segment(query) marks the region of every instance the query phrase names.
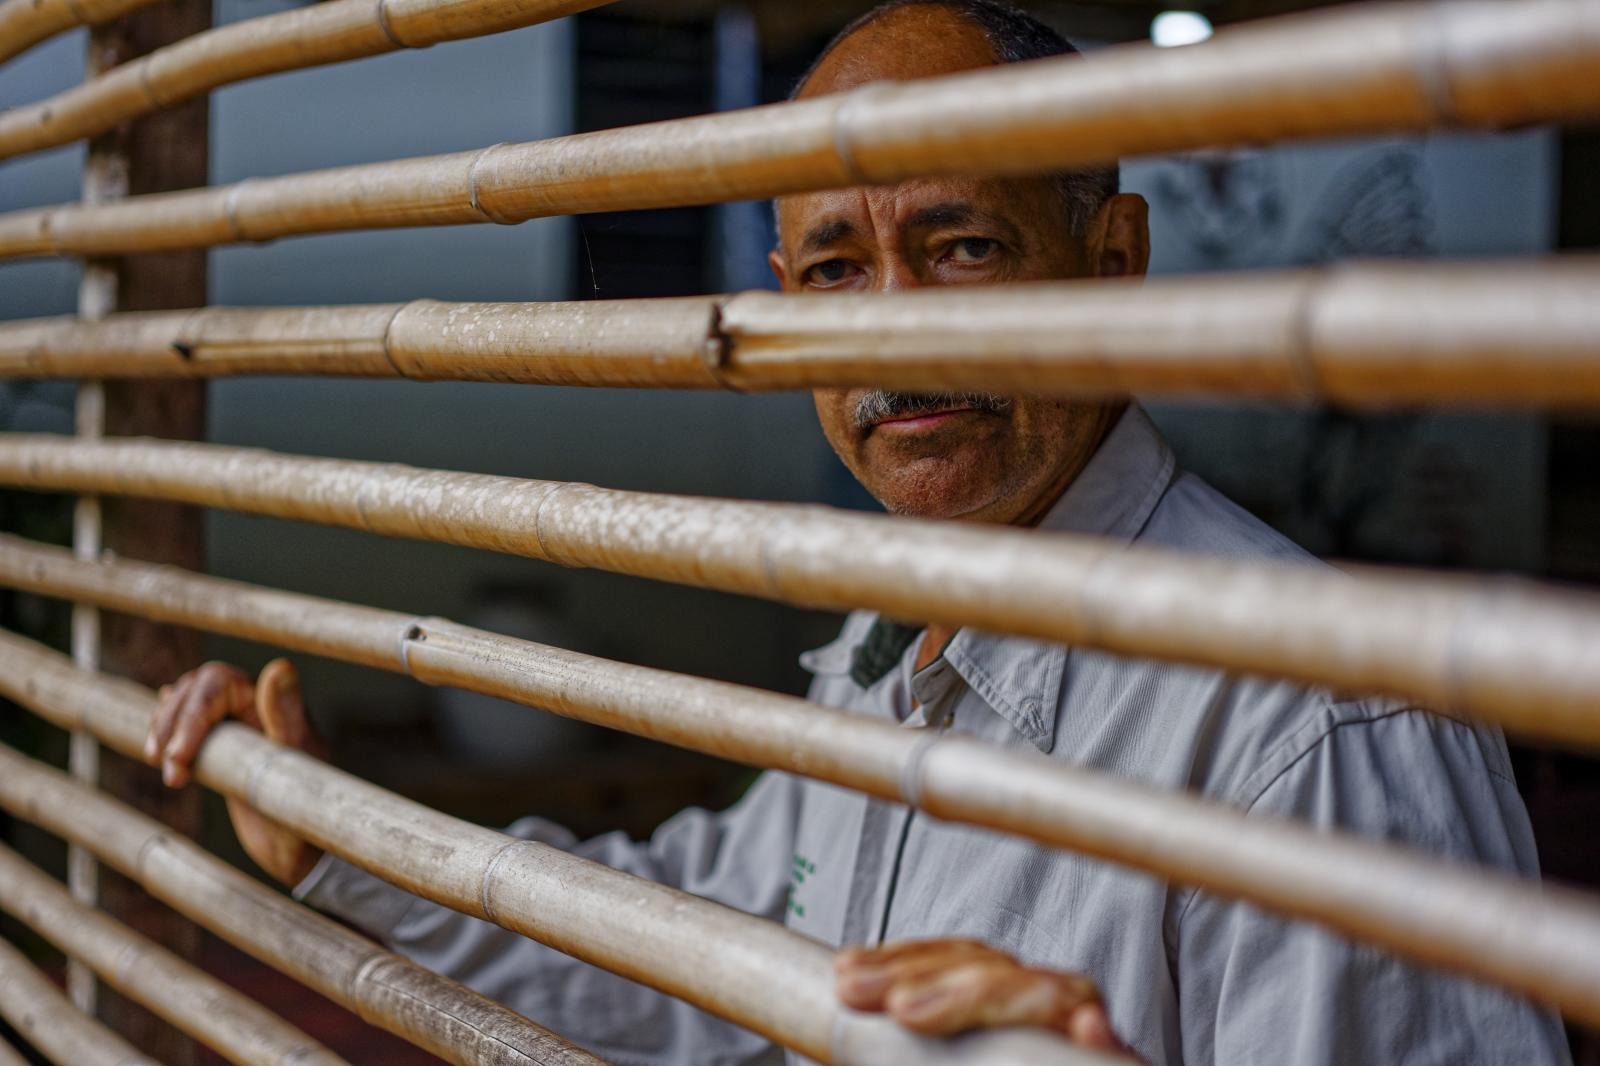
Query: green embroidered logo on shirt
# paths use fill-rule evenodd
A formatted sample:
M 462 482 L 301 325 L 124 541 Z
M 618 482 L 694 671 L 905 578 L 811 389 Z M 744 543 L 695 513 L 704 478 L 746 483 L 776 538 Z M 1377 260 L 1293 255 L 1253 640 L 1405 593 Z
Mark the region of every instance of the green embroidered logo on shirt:
M 796 895 L 800 886 L 804 884 L 807 877 L 816 873 L 815 864 L 799 853 L 795 853 L 792 858 L 790 876 L 792 881 L 787 898 L 787 908 L 790 913 L 801 918 L 805 917 L 806 911 L 805 906 L 796 900 Z

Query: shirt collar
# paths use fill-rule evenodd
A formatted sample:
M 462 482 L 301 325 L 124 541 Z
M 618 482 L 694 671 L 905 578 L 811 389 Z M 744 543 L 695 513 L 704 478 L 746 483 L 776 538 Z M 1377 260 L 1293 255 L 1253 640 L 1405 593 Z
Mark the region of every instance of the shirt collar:
M 1131 542 L 1146 524 L 1176 472 L 1174 456 L 1142 408 L 1132 402 L 1086 466 L 1038 526 L 1045 532 L 1100 536 L 1123 543 Z M 977 694 L 1015 729 L 1043 751 L 1049 752 L 1054 746 L 1057 710 L 1068 652 L 1065 646 L 964 628 L 955 635 L 943 656 Z M 847 674 L 854 646 L 864 638 L 876 615 L 857 611 L 850 616 L 837 640 L 801 656 L 801 664 L 816 674 Z

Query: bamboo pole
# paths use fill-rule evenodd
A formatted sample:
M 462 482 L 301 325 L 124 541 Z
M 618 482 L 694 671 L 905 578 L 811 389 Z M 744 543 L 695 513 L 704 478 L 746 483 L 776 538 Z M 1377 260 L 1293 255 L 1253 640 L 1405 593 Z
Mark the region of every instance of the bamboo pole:
M 108 984 L 240 1066 L 339 1066 L 346 1061 L 273 1013 L 100 911 L 75 901 L 64 888 L 6 846 L 0 844 L 0 906 L 70 956 L 83 960 Z
M 29 1044 L 57 1066 L 159 1066 L 91 1017 L 77 1010 L 60 990 L 40 972 L 10 943 L 0 939 L 0 1014 Z
M 90 25 L 113 20 L 156 2 L 156 0 L 0 0 L 0 62 L 4 62 L 49 37 L 81 25 Z
M 1600 907 L 1591 899 L 1427 858 L 1390 846 L 1244 815 L 1220 804 L 1174 795 L 1028 753 L 1004 751 L 957 735 L 926 736 L 779 694 L 608 661 L 449 623 L 255 587 L 124 560 L 85 566 L 60 551 L 0 537 L 0 583 L 409 674 L 424 683 L 460 687 L 749 764 L 792 772 L 920 807 L 943 819 L 978 825 L 1095 856 L 1317 922 L 1414 958 L 1495 981 L 1586 1018 L 1600 1018 Z
M 1049 282 L 990 288 L 950 287 L 888 294 L 799 297 L 757 292 L 721 297 L 555 303 L 439 303 L 247 310 L 222 308 L 115 315 L 102 323 L 53 318 L 0 323 L 0 377 L 208 377 L 247 374 L 324 374 L 599 386 L 760 390 L 855 386 L 1080 394 L 1214 393 L 1349 405 L 1393 405 L 1420 401 L 1583 408 L 1600 407 L 1600 259 L 1574 256 L 1534 263 L 1373 265 L 1239 277 L 1159 279 L 1144 283 Z
M 250 954 L 356 1013 L 360 1017 L 458 1066 L 582 1066 L 602 1061 L 515 1013 L 454 982 L 382 948 L 366 938 L 262 885 L 168 828 L 105 793 L 75 781 L 55 770 L 0 744 L 0 807 L 87 849 L 161 900 Z
M 600 6 L 611 0 L 331 0 L 325 3 L 245 20 L 199 34 L 155 51 L 103 77 L 48 98 L 0 113 L 0 158 L 41 150 L 99 134 L 127 121 L 233 83 L 272 74 L 522 28 Z
M 1079 167 L 1125 156 L 1270 140 L 1424 130 L 1439 125 L 1491 128 L 1586 117 L 1600 112 L 1600 0 L 1460 1 L 1314 13 L 1228 29 L 1201 46 L 1159 51 L 1143 44 L 1107 49 L 1092 56 L 1013 64 L 902 84 L 875 83 L 847 93 L 738 111 L 527 143 L 247 181 L 94 207 L 66 206 L 0 214 L 0 255 L 98 254 L 213 245 L 343 229 L 492 222 L 511 223 L 551 215 L 676 206 L 904 180 L 933 174 L 1004 175 Z
M 852 513 L 814 506 L 753 503 L 609 490 L 587 485 L 415 469 L 404 465 L 307 458 L 205 444 L 120 439 L 92 443 L 45 435 L 5 434 L 0 436 L 0 484 L 26 488 L 150 497 L 474 547 L 824 608 L 868 608 L 892 617 L 937 622 L 1311 683 L 1346 691 L 1393 693 L 1438 710 L 1466 712 L 1520 733 L 1592 748 L 1600 742 L 1600 607 L 1593 596 L 1510 582 L 1440 577 L 1398 569 L 1349 574 L 1318 565 L 1209 557 L 1079 536 Z
M 253 807 L 314 843 L 415 894 L 538 940 L 571 955 L 685 1000 L 823 1063 L 1034 1064 L 1104 1066 L 1120 1061 L 1068 1045 L 1064 1039 L 1033 1029 L 993 1030 L 941 1041 L 915 1036 L 881 1015 L 863 1015 L 838 1006 L 828 948 L 780 925 L 574 856 L 543 843 L 520 840 L 428 809 L 277 744 L 248 728 L 225 723 L 213 731 L 195 766 L 197 781 Z M 114 749 L 131 755 L 140 751 L 156 704 L 150 689 L 112 676 L 90 677 L 74 670 L 64 657 L 23 638 L 0 632 L 0 690 L 54 723 L 81 723 Z

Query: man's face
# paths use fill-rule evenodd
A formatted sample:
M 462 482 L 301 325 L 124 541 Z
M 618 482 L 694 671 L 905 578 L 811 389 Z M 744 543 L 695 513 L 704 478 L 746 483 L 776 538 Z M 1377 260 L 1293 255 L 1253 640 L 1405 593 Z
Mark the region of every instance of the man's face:
M 1078 277 L 1104 272 L 1100 224 L 1089 241 L 1071 233 L 1062 197 L 1053 179 L 1032 177 L 1001 179 L 944 178 L 789 196 L 778 201 L 779 246 L 771 263 L 785 292 L 896 291 L 926 285 L 983 284 Z M 1033 520 L 1055 498 L 1091 455 L 1117 408 L 1030 396 L 920 395 L 851 388 L 814 390 L 815 405 L 825 434 L 849 470 L 889 511 L 923 516 L 1009 522 Z M 941 7 L 909 7 L 890 14 L 841 42 L 807 82 L 802 97 L 838 91 L 869 81 L 927 76 L 992 64 L 992 52 L 983 32 Z

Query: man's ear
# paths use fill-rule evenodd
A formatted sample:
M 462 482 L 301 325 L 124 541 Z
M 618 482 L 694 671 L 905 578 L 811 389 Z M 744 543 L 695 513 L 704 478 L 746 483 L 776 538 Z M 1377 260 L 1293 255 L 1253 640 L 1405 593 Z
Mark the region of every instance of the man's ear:
M 1142 277 L 1147 272 L 1150 252 L 1148 221 L 1148 204 L 1141 195 L 1124 193 L 1113 196 L 1103 204 L 1090 227 L 1086 242 L 1090 277 Z
M 789 291 L 787 265 L 779 249 L 773 249 L 768 256 L 768 263 L 778 283 L 780 290 Z

